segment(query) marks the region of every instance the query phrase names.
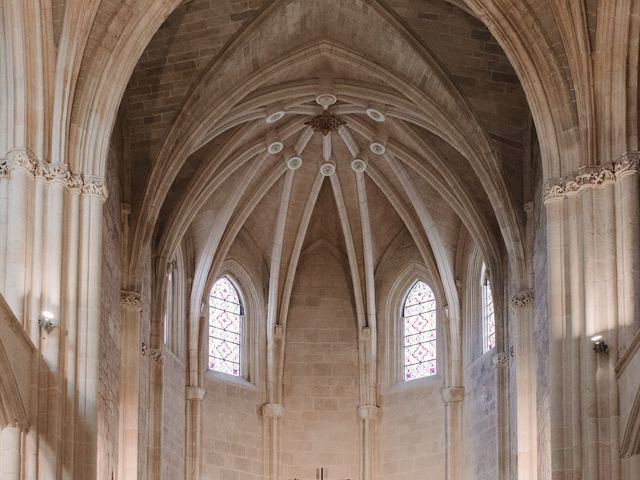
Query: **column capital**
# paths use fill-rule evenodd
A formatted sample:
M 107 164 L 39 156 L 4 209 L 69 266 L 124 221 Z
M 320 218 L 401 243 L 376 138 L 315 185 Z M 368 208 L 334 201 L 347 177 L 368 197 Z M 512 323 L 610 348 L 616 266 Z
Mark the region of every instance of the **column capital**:
M 360 405 L 357 409 L 358 418 L 364 420 L 378 420 L 380 413 L 380 408 L 375 405 Z
M 162 361 L 162 353 L 161 349 L 149 347 L 144 341 L 141 346 L 141 350 L 142 356 L 146 356 L 152 361 L 161 365 Z
M 131 291 L 122 290 L 120 296 L 121 306 L 128 309 L 139 311 L 143 310 L 142 309 L 141 297 L 139 293 Z
M 191 400 L 202 401 L 205 399 L 207 392 L 204 388 L 197 386 L 187 386 L 185 392 L 187 400 Z
M 108 192 L 103 178 L 95 176 L 83 176 L 82 192 L 84 195 L 95 196 L 104 200 L 108 197 Z
M 504 352 L 497 352 L 493 357 L 493 363 L 496 368 L 503 368 L 507 367 L 510 363 L 510 357 L 508 353 Z
M 629 173 L 637 172 L 640 167 L 640 152 L 634 151 L 624 153 L 612 162 L 594 166 L 586 166 L 562 178 L 549 179 L 544 185 L 543 190 L 543 197 L 544 203 L 555 200 L 564 198 L 568 195 L 576 193 L 584 188 L 595 187 L 614 182 Z
M 445 404 L 458 403 L 464 401 L 464 391 L 465 393 L 464 387 L 456 386 L 451 387 L 446 387 L 441 390 L 441 395 Z
M 33 175 L 35 173 L 38 162 L 34 154 L 26 149 L 18 149 L 9 151 L 4 163 L 5 165 L 4 169 L 0 168 L 0 170 L 6 170 L 6 174 L 8 174 L 15 169 L 22 169 Z
M 534 294 L 533 290 L 524 290 L 512 295 L 510 302 L 510 306 L 515 309 L 516 308 L 526 307 L 534 302 Z
M 285 409 L 283 405 L 278 403 L 267 403 L 263 404 L 261 409 L 263 417 L 268 418 L 282 418 L 285 413 Z

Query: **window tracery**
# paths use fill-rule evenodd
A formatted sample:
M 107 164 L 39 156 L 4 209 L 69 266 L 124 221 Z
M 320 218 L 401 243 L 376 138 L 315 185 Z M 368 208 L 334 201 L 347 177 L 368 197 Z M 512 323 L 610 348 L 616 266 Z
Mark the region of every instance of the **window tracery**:
M 482 312 L 483 334 L 483 353 L 486 353 L 495 347 L 496 337 L 496 330 L 495 315 L 493 299 L 491 285 L 486 267 L 483 263 L 481 278 L 482 300 Z
M 432 290 L 425 282 L 417 281 L 410 289 L 405 300 L 403 310 L 403 342 L 404 352 L 403 373 L 405 381 L 413 380 L 437 374 L 436 317 L 436 299 Z
M 235 376 L 241 376 L 241 350 L 243 330 L 243 308 L 239 292 L 236 287 L 229 278 L 225 276 L 217 280 L 213 286 L 209 298 L 209 327 L 208 366 L 211 370 Z

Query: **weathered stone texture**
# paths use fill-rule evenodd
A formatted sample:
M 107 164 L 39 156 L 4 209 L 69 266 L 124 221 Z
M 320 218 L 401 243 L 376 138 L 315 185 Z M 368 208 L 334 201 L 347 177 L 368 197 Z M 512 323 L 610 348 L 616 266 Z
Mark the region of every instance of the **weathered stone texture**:
M 464 478 L 468 480 L 495 480 L 498 476 L 498 459 L 496 401 L 496 368 L 493 363 L 493 351 L 490 351 L 479 358 L 466 369 L 465 376 L 465 393 L 463 422 L 464 454 Z
M 111 473 L 117 471 L 120 380 L 120 297 L 121 272 L 120 249 L 121 242 L 120 199 L 117 168 L 108 169 L 107 186 L 111 193 L 104 204 L 102 238 L 103 251 L 102 258 L 102 282 L 98 384 L 98 420 L 99 454 L 98 465 L 103 465 L 105 478 L 110 478 Z M 116 144 L 112 145 L 110 163 L 115 166 L 119 164 Z

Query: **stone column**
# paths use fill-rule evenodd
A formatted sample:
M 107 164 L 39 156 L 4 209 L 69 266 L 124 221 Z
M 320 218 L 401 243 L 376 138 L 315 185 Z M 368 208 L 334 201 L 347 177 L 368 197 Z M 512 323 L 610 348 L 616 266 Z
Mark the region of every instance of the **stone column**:
M 537 432 L 536 409 L 536 360 L 534 340 L 533 310 L 533 291 L 526 290 L 511 296 L 510 306 L 513 317 L 515 344 L 516 395 L 517 463 L 518 480 L 537 480 Z
M 496 414 L 497 418 L 498 450 L 498 471 L 500 480 L 507 480 L 511 478 L 511 461 L 510 438 L 510 401 L 508 387 L 510 358 L 508 353 L 504 352 L 498 352 L 493 357 L 493 363 L 496 369 L 496 389 L 497 395 L 496 400 L 497 410 Z
M 374 405 L 363 405 L 358 407 L 357 412 L 361 425 L 361 476 L 362 480 L 373 480 L 375 477 L 376 441 L 377 435 L 377 424 L 380 410 L 378 406 Z
M 463 445 L 463 411 L 464 387 L 445 387 L 441 392 L 442 397 L 445 405 L 445 418 L 446 426 L 445 430 L 446 438 L 446 480 L 462 480 L 462 469 L 463 461 L 462 457 Z
M 201 440 L 201 420 L 202 404 L 206 396 L 206 389 L 196 386 L 190 386 L 186 388 L 187 410 L 186 439 L 186 447 L 185 476 L 186 480 L 199 480 L 200 476 Z
M 123 480 L 136 479 L 138 475 L 139 421 L 139 406 L 141 343 L 140 322 L 142 307 L 140 294 L 136 292 L 121 291 L 121 373 L 120 410 L 118 470 L 118 478 Z
M 280 480 L 280 463 L 281 441 L 280 436 L 281 420 L 284 416 L 285 410 L 284 406 L 278 403 L 267 403 L 262 406 L 265 446 L 265 450 L 264 454 L 266 467 L 265 478 L 269 480 Z
M 618 387 L 615 376 L 615 365 L 619 352 L 618 346 L 620 301 L 626 302 L 634 296 L 621 296 L 616 284 L 620 276 L 619 242 L 617 228 L 622 212 L 629 212 L 628 207 L 620 204 L 616 194 L 618 179 L 616 173 L 620 168 L 617 163 L 585 168 L 565 178 L 550 182 L 545 187 L 545 203 L 547 208 L 548 236 L 549 343 L 550 401 L 549 435 L 552 477 L 572 477 L 588 480 L 618 480 L 620 476 Z M 610 348 L 609 354 L 598 354 L 593 351 L 590 337 L 601 334 Z
M 8 161 L 5 157 L 0 160 L 0 292 L 5 292 L 6 268 L 6 256 L 8 229 L 7 219 L 8 213 L 8 208 L 9 176 Z
M 76 381 L 77 394 L 76 409 L 77 413 L 75 434 L 74 475 L 85 480 L 101 479 L 107 472 L 99 471 L 97 455 L 98 445 L 97 416 L 97 393 L 99 348 L 99 333 L 101 282 L 103 204 L 106 197 L 106 187 L 101 179 L 93 177 L 85 177 L 81 195 L 80 230 L 78 321 L 77 383 Z
M 32 154 L 25 150 L 15 150 L 8 153 L 7 160 L 7 170 L 9 175 L 8 190 L 6 255 L 4 296 L 15 315 L 23 324 L 27 332 L 31 331 L 29 319 L 25 318 L 25 311 L 27 292 L 27 273 L 29 252 L 28 248 L 31 242 L 30 233 L 30 218 L 32 218 L 32 210 L 30 206 L 30 201 L 36 162 Z

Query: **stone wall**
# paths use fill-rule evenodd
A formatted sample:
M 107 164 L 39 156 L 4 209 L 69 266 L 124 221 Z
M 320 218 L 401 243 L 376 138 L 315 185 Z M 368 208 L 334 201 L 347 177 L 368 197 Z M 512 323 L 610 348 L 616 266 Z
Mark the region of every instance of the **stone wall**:
M 112 473 L 117 471 L 120 380 L 120 299 L 121 271 L 120 250 L 121 246 L 120 193 L 117 171 L 119 160 L 116 147 L 112 146 L 106 178 L 109 195 L 104 205 L 103 212 L 102 245 L 102 283 L 100 328 L 99 332 L 100 342 L 98 373 L 98 396 L 97 400 L 99 452 L 98 464 L 106 478 L 111 478 Z
M 445 418 L 444 405 L 440 394 L 443 384 L 440 378 L 417 380 L 412 382 L 399 384 L 381 396 L 380 404 L 381 410 L 381 417 L 378 430 L 379 446 L 379 466 L 377 478 L 381 480 L 412 480 L 420 478 L 427 478 L 431 480 L 445 479 Z
M 357 417 L 358 395 L 358 359 L 356 337 L 356 321 L 349 278 L 341 264 L 331 255 L 311 254 L 301 259 L 293 289 L 286 335 L 286 348 L 284 374 L 284 406 L 286 410 L 282 430 L 283 478 L 315 478 L 315 468 L 324 467 L 330 478 L 358 478 L 359 421 Z
M 162 432 L 162 465 L 161 476 L 162 480 L 176 480 L 184 478 L 185 466 L 185 447 L 186 407 L 185 403 L 186 369 L 184 362 L 174 355 L 169 349 L 165 347 L 163 355 L 163 409 Z
M 263 454 L 262 421 L 260 412 L 261 396 L 258 388 L 250 384 L 237 383 L 232 380 L 216 379 L 212 373 L 206 373 L 204 386 L 207 392 L 203 405 L 202 420 L 202 437 L 201 480 L 257 480 L 263 478 Z
M 550 478 L 551 474 L 550 455 L 550 403 L 549 376 L 549 326 L 547 293 L 548 289 L 547 254 L 547 243 L 546 210 L 539 193 L 534 206 L 534 232 L 533 265 L 534 269 L 535 309 L 534 317 L 535 325 L 535 345 L 537 354 L 536 393 L 536 401 L 538 433 L 538 470 L 540 478 Z M 540 191 L 541 180 L 537 180 L 538 192 Z
M 481 356 L 466 368 L 464 385 L 465 389 L 463 424 L 464 454 L 463 476 L 464 480 L 494 480 L 498 478 L 498 456 L 497 433 L 496 400 L 496 369 L 493 363 L 493 350 Z

